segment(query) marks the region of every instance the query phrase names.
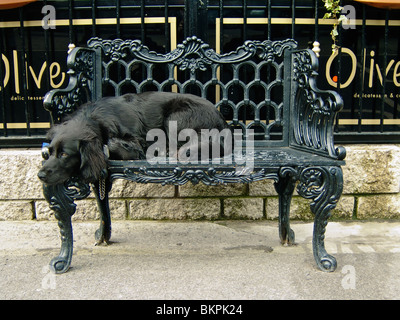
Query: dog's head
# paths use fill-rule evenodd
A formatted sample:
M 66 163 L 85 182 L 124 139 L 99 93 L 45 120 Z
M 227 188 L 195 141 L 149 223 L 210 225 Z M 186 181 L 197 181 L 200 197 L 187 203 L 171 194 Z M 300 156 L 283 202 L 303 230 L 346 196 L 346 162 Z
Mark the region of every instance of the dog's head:
M 106 167 L 106 157 L 103 151 L 103 144 L 99 130 L 87 124 L 80 124 L 71 120 L 60 125 L 54 126 L 47 135 L 47 139 L 51 141 L 47 148 L 47 154 L 43 165 L 38 174 L 38 176 L 42 182 L 51 185 L 62 183 L 71 177 L 76 176 L 82 177 L 84 181 L 89 183 L 97 181 Z

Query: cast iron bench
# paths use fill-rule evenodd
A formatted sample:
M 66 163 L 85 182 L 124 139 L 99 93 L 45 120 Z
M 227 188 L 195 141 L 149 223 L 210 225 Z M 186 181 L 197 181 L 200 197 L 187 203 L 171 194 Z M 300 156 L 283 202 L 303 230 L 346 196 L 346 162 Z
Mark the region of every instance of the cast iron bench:
M 215 185 L 233 183 L 249 183 L 265 179 L 273 179 L 279 198 L 279 233 L 282 244 L 294 244 L 294 234 L 289 225 L 290 202 L 297 182 L 297 191 L 299 195 L 311 201 L 311 210 L 315 216 L 313 236 L 313 250 L 315 261 L 322 271 L 335 271 L 336 259 L 325 251 L 324 235 L 327 222 L 341 195 L 343 187 L 342 168 L 346 152 L 344 148 L 334 146 L 333 128 L 336 115 L 344 105 L 341 98 L 336 92 L 318 90 L 316 83 L 318 59 L 311 49 L 298 50 L 296 41 L 290 39 L 279 41 L 247 41 L 231 53 L 219 54 L 197 37 L 189 37 L 168 54 L 156 53 L 137 40 L 104 40 L 96 37 L 89 40 L 86 47 L 76 47 L 68 54 L 69 84 L 65 89 L 52 90 L 45 97 L 44 106 L 51 114 L 52 123 L 60 123 L 65 115 L 70 113 L 85 102 L 107 96 L 118 96 L 128 92 L 135 93 L 146 91 L 171 91 L 197 94 L 215 103 L 232 127 L 240 130 L 244 142 L 250 141 L 249 129 L 253 130 L 254 151 L 243 156 L 240 161 L 224 162 L 179 163 L 151 164 L 145 160 L 120 161 L 108 160 L 108 174 L 91 186 L 96 197 L 101 215 L 100 229 L 96 231 L 97 242 L 108 241 L 111 235 L 111 224 L 108 196 L 114 179 L 125 179 L 140 183 L 156 183 L 164 185 L 182 185 L 190 181 L 194 184 L 201 182 L 207 185 Z M 50 262 L 51 269 L 58 274 L 67 271 L 71 263 L 73 248 L 73 238 L 71 218 L 76 208 L 74 201 L 88 197 L 91 188 L 77 177 L 73 177 L 64 184 L 52 186 L 44 185 L 44 194 L 59 223 L 61 235 L 61 250 L 59 255 Z M 247 166 L 246 157 L 250 157 L 253 165 Z

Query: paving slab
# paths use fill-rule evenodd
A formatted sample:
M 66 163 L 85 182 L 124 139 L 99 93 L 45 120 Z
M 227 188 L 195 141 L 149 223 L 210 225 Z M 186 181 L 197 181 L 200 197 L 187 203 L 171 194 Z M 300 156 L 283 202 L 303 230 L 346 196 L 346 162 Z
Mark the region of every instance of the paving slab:
M 74 254 L 70 270 L 66 274 L 54 275 L 48 270 L 48 262 L 59 252 L 60 238 L 57 223 L 46 221 L 2 221 L 0 225 L 0 299 L 40 299 L 91 299 L 190 300 L 194 299 L 207 300 L 323 299 L 400 299 L 400 221 L 366 222 L 329 222 L 326 233 L 326 247 L 328 252 L 337 258 L 338 266 L 334 273 L 324 273 L 317 268 L 312 253 L 312 223 L 292 222 L 292 228 L 296 234 L 297 246 L 282 246 L 279 241 L 277 222 L 266 221 L 185 221 L 181 222 L 163 221 L 113 221 L 112 244 L 107 246 L 94 246 L 94 233 L 98 226 L 97 221 L 74 222 Z

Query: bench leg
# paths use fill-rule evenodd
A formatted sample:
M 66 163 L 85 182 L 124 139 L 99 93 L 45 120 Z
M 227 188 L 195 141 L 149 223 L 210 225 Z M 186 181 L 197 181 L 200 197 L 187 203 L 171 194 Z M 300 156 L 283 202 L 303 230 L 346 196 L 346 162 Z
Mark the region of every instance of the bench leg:
M 295 236 L 294 232 L 290 227 L 290 206 L 293 193 L 294 192 L 295 182 L 290 174 L 280 178 L 278 182 L 275 183 L 275 188 L 279 196 L 279 232 L 281 243 L 291 245 L 295 244 Z
M 61 184 L 61 185 L 50 186 L 44 185 L 43 189 L 46 200 L 48 201 L 51 209 L 54 210 L 55 216 L 58 221 L 61 237 L 61 247 L 59 255 L 51 260 L 50 265 L 50 269 L 57 274 L 66 272 L 69 268 L 71 263 L 73 251 L 73 233 L 71 221 L 71 216 L 75 213 L 76 207 L 74 203 L 74 199 L 67 194 L 65 186 Z
M 109 205 L 109 199 L 108 194 L 111 189 L 111 183 L 108 178 L 104 180 L 101 180 L 97 182 L 92 186 L 97 202 L 100 213 L 100 225 L 99 229 L 95 233 L 95 238 L 96 242 L 95 245 L 99 245 L 103 243 L 109 244 L 111 236 L 111 219 Z
M 315 216 L 313 236 L 313 251 L 315 260 L 318 266 L 321 270 L 331 272 L 335 270 L 337 265 L 335 258 L 326 252 L 324 242 L 326 225 L 331 214 L 331 210 L 335 208 L 343 189 L 343 176 L 341 167 L 310 167 L 302 170 L 299 178 L 300 182 L 298 186 L 298 193 L 305 198 L 312 200 L 311 205 L 311 210 Z

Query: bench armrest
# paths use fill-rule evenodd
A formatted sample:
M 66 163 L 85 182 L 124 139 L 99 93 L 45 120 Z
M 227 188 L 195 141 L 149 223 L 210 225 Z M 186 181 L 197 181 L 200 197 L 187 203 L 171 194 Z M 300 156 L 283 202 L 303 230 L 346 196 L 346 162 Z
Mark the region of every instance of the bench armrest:
M 343 107 L 343 101 L 340 95 L 334 91 L 328 90 L 321 90 L 317 88 L 317 80 L 318 60 L 315 54 L 312 50 L 308 50 L 297 51 L 293 53 L 292 63 L 293 67 L 292 109 L 291 138 L 291 146 L 297 148 L 304 150 L 305 149 L 334 159 L 343 160 L 346 155 L 345 147 L 334 148 L 334 135 L 333 128 L 337 114 Z
M 48 92 L 45 96 L 43 104 L 45 109 L 50 112 L 52 123 L 60 123 L 65 115 L 73 112 L 82 104 L 95 98 L 93 90 L 93 82 L 96 81 L 95 72 L 95 62 L 96 52 L 92 49 L 77 47 L 70 52 L 67 59 L 67 63 L 69 79 L 67 87 L 62 89 L 54 89 Z

